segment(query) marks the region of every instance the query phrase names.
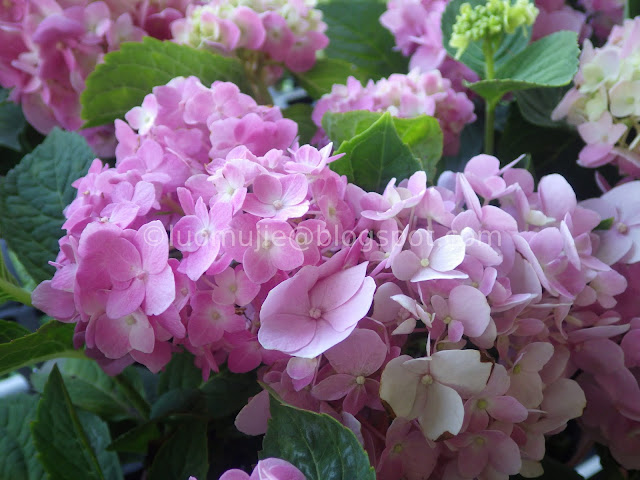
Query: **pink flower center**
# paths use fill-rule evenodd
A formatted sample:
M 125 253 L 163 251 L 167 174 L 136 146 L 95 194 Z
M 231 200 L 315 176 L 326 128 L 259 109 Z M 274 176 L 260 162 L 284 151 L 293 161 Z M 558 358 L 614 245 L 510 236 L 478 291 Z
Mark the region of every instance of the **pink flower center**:
M 430 263 L 429 259 L 427 258 L 423 258 L 420 262 L 421 266 L 424 268 L 428 267 Z
M 487 408 L 488 404 L 488 402 L 484 399 L 479 399 L 476 405 L 478 409 L 483 410 Z
M 132 326 L 136 324 L 136 319 L 131 315 L 129 315 L 126 319 L 125 321 L 127 325 Z
M 232 284 L 229 286 L 229 290 L 233 293 L 235 293 L 236 292 L 238 288 L 236 284 Z
M 617 225 L 617 229 L 620 234 L 626 234 L 628 231 L 628 227 L 627 225 L 623 223 L 620 223 Z
M 211 314 L 211 319 L 215 321 L 219 320 L 221 317 L 220 313 L 216 310 L 214 310 Z
M 393 450 L 393 452 L 397 454 L 402 452 L 403 450 L 403 446 L 401 443 L 397 443 L 399 444 L 394 445 Z
M 277 210 L 281 209 L 283 206 L 283 202 L 281 200 L 277 200 L 273 202 L 274 209 L 275 208 Z
M 452 320 L 452 317 L 450 316 L 446 316 L 443 321 L 444 321 L 445 324 L 449 324 Z
M 309 316 L 315 319 L 319 319 L 322 315 L 322 311 L 318 308 L 314 307 L 312 307 L 309 312 Z
M 485 445 L 486 441 L 484 437 L 477 437 L 474 439 L 474 443 L 478 446 L 481 447 Z
M 262 245 L 262 249 L 267 250 L 268 250 L 273 246 L 273 242 L 271 240 L 265 239 L 267 240 L 263 240 Z
M 356 383 L 359 385 L 363 385 L 365 382 L 365 377 L 361 375 L 356 378 Z
M 521 372 L 522 368 L 520 364 L 518 364 L 514 366 L 513 371 L 514 374 L 519 374 Z

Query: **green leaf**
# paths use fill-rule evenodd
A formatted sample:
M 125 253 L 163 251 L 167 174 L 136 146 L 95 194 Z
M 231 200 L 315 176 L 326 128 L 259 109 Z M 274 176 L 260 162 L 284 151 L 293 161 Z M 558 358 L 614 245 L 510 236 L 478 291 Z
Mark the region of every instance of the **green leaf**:
M 250 373 L 246 374 L 236 374 L 225 371 L 217 374 L 200 388 L 204 396 L 209 417 L 215 419 L 223 418 L 238 412 L 247 404 L 249 398 L 262 391 L 256 380 L 255 374 Z
M 0 344 L 6 343 L 21 337 L 23 337 L 31 333 L 30 331 L 16 322 L 12 321 L 8 321 L 0 319 Z
M 446 170 L 457 172 L 463 171 L 466 164 L 472 157 L 482 153 L 484 129 L 484 120 L 480 118 L 473 123 L 466 125 L 460 135 L 460 148 L 457 155 L 445 156 L 438 165 L 438 171 L 437 176 Z
M 495 63 L 495 67 L 499 68 L 509 60 L 524 49 L 528 44 L 531 38 L 531 27 L 519 28 L 513 34 L 505 35 L 494 57 Z M 462 4 L 469 3 L 473 7 L 486 4 L 486 0 L 453 0 L 447 4 L 441 19 L 442 37 L 443 45 L 451 57 L 455 57 L 457 50 L 449 45 L 449 43 L 454 25 Z M 482 42 L 472 42 L 461 56 L 460 61 L 473 70 L 483 79 L 485 75 L 485 67 L 484 54 L 482 50 Z
M 124 452 L 145 454 L 148 450 L 148 444 L 154 440 L 160 438 L 161 434 L 158 428 L 156 421 L 150 421 L 136 427 L 117 437 L 106 449 L 119 452 Z
M 366 84 L 371 75 L 368 72 L 347 61 L 335 58 L 319 59 L 311 70 L 301 73 L 294 73 L 299 83 L 313 99 L 318 99 L 325 94 L 330 93 L 334 84 L 346 84 L 348 77 L 353 76 L 363 84 Z
M 194 356 L 187 352 L 182 352 L 174 355 L 164 370 L 159 376 L 158 387 L 158 395 L 161 395 L 171 390 L 178 389 L 196 389 L 202 384 L 202 371 L 194 365 Z
M 625 2 L 625 18 L 632 19 L 640 15 L 640 0 L 628 0 Z
M 93 480 L 119 480 L 123 479 L 116 454 L 105 449 L 110 440 L 108 427 L 104 422 L 94 415 L 84 412 L 80 415 L 75 411 L 59 370 L 54 365 L 38 408 L 36 419 L 32 426 L 33 438 L 41 460 L 51 480 L 74 480 L 78 478 Z
M 150 416 L 152 420 L 166 417 L 172 414 L 190 412 L 194 410 L 203 410 L 202 403 L 202 393 L 197 389 L 175 389 L 167 392 L 159 396 L 152 406 Z
M 0 232 L 10 248 L 17 254 L 27 271 L 37 283 L 51 277 L 56 269 L 46 263 L 55 259 L 59 250 L 58 240 L 63 234 L 61 227 L 64 222 L 63 210 L 75 197 L 76 191 L 70 184 L 86 173 L 94 155 L 83 137 L 75 133 L 62 131 L 55 128 L 33 152 L 25 156 L 19 164 L 9 172 L 0 186 Z
M 74 325 L 61 323 L 57 321 L 50 321 L 35 332 L 15 339 L 7 343 L 0 344 L 0 375 L 10 372 L 19 368 L 55 358 L 66 357 L 84 357 L 82 351 L 73 349 L 73 339 Z
M 137 417 L 136 411 L 122 391 L 114 378 L 107 375 L 93 359 L 61 359 L 56 362 L 64 380 L 65 385 L 74 406 L 96 414 L 106 420 L 115 421 Z M 43 390 L 50 368 L 43 368 L 31 375 L 31 383 L 38 392 Z
M 46 476 L 42 466 L 36 455 L 36 451 L 31 434 L 30 423 L 35 419 L 38 402 L 38 398 L 34 395 L 18 394 L 3 399 L 0 403 L 0 452 L 0 478 L 15 480 L 44 480 Z M 15 450 L 17 445 L 19 453 Z M 15 467 L 19 465 L 19 469 Z
M 0 251 L 0 305 L 5 302 L 10 301 L 16 301 L 31 306 L 31 292 L 20 287 L 16 278 L 9 271 L 5 263 L 3 254 Z
M 300 469 L 308 480 L 375 480 L 375 474 L 366 453 L 356 438 L 353 432 L 328 415 L 315 413 L 286 405 L 271 397 L 270 402 L 271 419 L 268 424 L 268 429 L 263 441 L 263 449 L 259 457 L 264 458 L 274 457 L 284 459 Z
M 0 92 L 0 146 L 6 147 L 15 151 L 20 151 L 21 147 L 19 139 L 20 135 L 26 127 L 26 122 L 20 106 L 7 100 L 8 91 L 3 88 Z
M 551 121 L 551 114 L 569 89 L 566 85 L 565 87 L 545 88 L 535 88 L 526 90 L 516 91 L 515 94 L 518 106 L 523 117 L 530 123 L 544 127 L 559 127 L 567 129 L 570 128 L 564 121 Z
M 580 53 L 575 32 L 561 31 L 547 36 L 535 42 L 506 62 L 496 70 L 496 80 L 483 80 L 469 85 L 470 88 L 491 103 L 496 103 L 504 95 L 509 92 L 539 87 L 556 87 L 566 85 L 573 79 L 578 67 L 578 57 Z
M 250 92 L 241 63 L 237 59 L 219 56 L 204 50 L 198 50 L 186 45 L 180 45 L 167 41 L 163 42 L 146 36 L 142 42 L 125 42 L 120 49 L 106 55 L 103 62 L 87 77 L 86 88 L 81 97 L 82 110 L 81 115 L 85 122 L 84 128 L 109 124 L 118 118 L 123 118 L 125 113 L 134 107 L 140 105 L 146 95 L 152 92 L 153 87 L 166 84 L 175 77 L 197 76 L 203 84 L 208 85 L 217 80 L 235 82 L 244 92 Z
M 299 143 L 302 145 L 311 143 L 311 139 L 315 134 L 318 129 L 312 120 L 311 116 L 313 109 L 312 105 L 301 103 L 296 103 L 281 111 L 283 116 L 295 121 L 298 125 Z
M 342 175 L 346 175 L 349 181 L 368 191 L 382 191 L 388 182 L 394 177 L 398 180 L 406 178 L 423 167 L 409 147 L 401 139 L 394 125 L 392 116 L 388 113 L 384 113 L 367 129 L 348 140 L 343 142 L 336 153 L 345 153 L 346 155 L 330 164 L 332 170 Z
M 386 10 L 386 4 L 371 0 L 334 0 L 317 6 L 323 13 L 323 19 L 328 26 L 326 34 L 331 41 L 325 51 L 326 55 L 332 59 L 341 59 L 354 65 L 368 74 L 369 78 L 376 80 L 396 72 L 408 72 L 408 60 L 395 50 L 395 41 L 391 33 L 380 25 L 379 18 Z
M 155 456 L 148 475 L 148 480 L 167 480 L 188 479 L 190 475 L 200 479 L 205 479 L 208 469 L 207 423 L 202 421 L 193 421 L 182 424 L 171 437 L 163 443 Z

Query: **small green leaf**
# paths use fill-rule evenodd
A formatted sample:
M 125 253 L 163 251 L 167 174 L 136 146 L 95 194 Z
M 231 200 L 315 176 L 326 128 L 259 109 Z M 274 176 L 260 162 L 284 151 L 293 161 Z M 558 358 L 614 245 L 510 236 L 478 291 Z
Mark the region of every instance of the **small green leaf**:
M 205 480 L 208 469 L 207 423 L 202 421 L 192 421 L 183 423 L 168 440 L 163 443 L 155 456 L 148 475 L 148 480 L 168 480 L 187 479 L 191 476 Z
M 614 222 L 614 218 L 610 216 L 610 218 L 603 219 L 594 230 L 608 230 L 612 227 Z
M 519 28 L 513 34 L 505 35 L 494 57 L 496 69 L 500 67 L 510 59 L 523 50 L 528 44 L 531 38 L 531 27 Z M 462 4 L 468 3 L 473 7 L 486 4 L 486 0 L 452 0 L 447 5 L 441 19 L 442 37 L 443 45 L 451 57 L 455 57 L 456 53 L 456 49 L 450 46 L 449 43 L 454 25 Z M 481 42 L 472 42 L 461 56 L 460 61 L 473 70 L 483 79 L 485 75 L 485 64 L 484 55 Z
M 544 127 L 559 127 L 567 129 L 570 128 L 564 121 L 555 121 L 551 120 L 551 114 L 569 89 L 566 85 L 565 87 L 559 87 L 535 88 L 526 90 L 516 91 L 515 95 L 519 109 L 524 119 L 533 124 Z
M 318 8 L 323 12 L 323 19 L 328 26 L 326 33 L 330 40 L 329 46 L 324 50 L 328 58 L 335 59 L 340 59 L 350 63 L 367 73 L 369 78 L 376 80 L 396 72 L 406 72 L 408 68 L 408 60 L 398 52 L 394 50 L 395 42 L 391 33 L 380 25 L 379 18 L 387 10 L 384 3 L 371 0 L 334 0 L 330 2 L 319 4 Z
M 325 94 L 330 93 L 334 84 L 346 84 L 348 77 L 353 76 L 363 84 L 366 84 L 370 76 L 368 72 L 347 61 L 336 58 L 325 58 L 318 60 L 313 68 L 306 72 L 294 74 L 301 85 L 313 99 L 318 99 Z
M 191 388 L 193 389 L 179 389 L 171 390 L 159 396 L 152 406 L 150 416 L 152 420 L 168 416 L 175 413 L 181 413 L 190 412 L 194 410 L 203 410 L 202 403 L 202 395 L 200 390 Z
M 39 399 L 35 395 L 17 394 L 3 399 L 0 403 L 0 452 L 0 478 L 15 480 L 44 480 L 46 475 L 40 462 L 37 457 L 31 433 L 30 424 L 35 418 Z M 19 474 L 14 469 L 11 475 L 7 474 L 15 467 L 14 462 L 20 462 Z M 8 441 L 3 445 L 4 436 L 11 438 L 14 442 Z M 19 448 L 21 455 L 15 452 L 16 444 Z M 14 454 L 8 453 L 8 449 L 12 449 Z
M 496 70 L 496 79 L 490 80 L 483 80 L 469 85 L 470 88 L 491 103 L 496 103 L 508 92 L 523 90 L 539 87 L 556 87 L 566 85 L 573 79 L 578 67 L 578 57 L 580 53 L 575 32 L 561 31 L 547 36 L 535 42 L 506 62 Z
M 263 448 L 260 458 L 274 457 L 283 459 L 293 464 L 304 474 L 307 480 L 375 480 L 375 474 L 366 453 L 356 438 L 353 432 L 328 415 L 315 413 L 286 405 L 271 397 L 270 402 L 271 419 L 269 420 L 268 429 L 263 441 Z
M 315 134 L 318 129 L 312 120 L 311 115 L 313 111 L 313 107 L 311 105 L 302 103 L 296 103 L 281 111 L 283 116 L 295 121 L 298 125 L 299 142 L 301 145 L 310 143 L 311 139 Z
M 161 395 L 171 390 L 178 389 L 196 389 L 202 384 L 202 371 L 194 365 L 194 356 L 187 352 L 182 352 L 174 355 L 163 371 L 159 376 L 158 387 L 158 395 Z
M 0 93 L 0 146 L 6 147 L 15 151 L 21 151 L 21 147 L 19 139 L 20 135 L 26 127 L 26 122 L 20 106 L 7 100 L 8 90 L 2 89 Z
M 17 254 L 28 273 L 38 282 L 51 278 L 56 269 L 46 262 L 56 259 L 59 249 L 58 240 L 63 234 L 61 227 L 64 222 L 63 209 L 75 198 L 76 190 L 70 184 L 86 173 L 94 155 L 83 137 L 73 132 L 64 132 L 55 128 L 33 152 L 25 156 L 19 164 L 9 172 L 0 186 L 0 232 L 10 248 Z
M 408 177 L 416 171 L 422 169 L 422 165 L 407 145 L 401 139 L 394 125 L 392 117 L 389 113 L 385 113 L 367 129 L 350 139 L 342 143 L 337 153 L 345 153 L 346 155 L 330 164 L 332 170 L 342 175 L 346 175 L 350 182 L 354 183 L 367 191 L 382 191 L 388 182 L 395 177 L 398 181 Z
M 125 42 L 119 49 L 106 55 L 102 64 L 98 65 L 86 80 L 86 88 L 81 97 L 82 110 L 81 115 L 85 122 L 84 128 L 110 124 L 117 118 L 123 118 L 125 113 L 132 108 L 141 104 L 145 96 L 152 92 L 153 87 L 166 84 L 175 77 L 197 76 L 203 84 L 208 85 L 217 80 L 235 82 L 245 93 L 250 91 L 241 63 L 237 59 L 219 56 L 204 50 L 198 50 L 186 45 L 180 45 L 167 41 L 163 42 L 146 36 L 142 42 Z
M 75 411 L 59 370 L 55 365 L 44 390 L 38 409 L 36 419 L 32 426 L 33 438 L 41 461 L 51 480 L 74 480 L 78 478 L 93 480 L 122 480 L 122 475 L 115 452 L 107 452 L 105 448 L 110 441 L 108 426 L 97 417 L 86 412 L 79 414 Z
M 131 418 L 136 418 L 136 411 L 121 390 L 118 383 L 114 378 L 107 375 L 93 359 L 61 359 L 55 362 L 61 373 L 73 405 L 84 410 L 94 413 L 106 420 L 116 421 Z M 31 382 L 37 391 L 42 391 L 44 387 L 50 368 L 43 368 L 31 375 Z
M 629 19 L 633 19 L 638 16 L 640 16 L 640 0 L 628 0 L 625 2 L 625 18 Z
M 16 322 L 4 320 L 0 319 L 0 344 L 6 343 L 16 339 L 30 334 L 31 332 L 27 329 Z

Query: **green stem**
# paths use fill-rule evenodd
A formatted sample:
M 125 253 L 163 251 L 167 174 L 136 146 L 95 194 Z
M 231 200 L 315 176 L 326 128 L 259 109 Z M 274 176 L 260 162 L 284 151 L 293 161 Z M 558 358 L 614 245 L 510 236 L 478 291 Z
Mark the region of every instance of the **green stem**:
M 495 110 L 497 102 L 487 101 L 485 111 L 485 127 L 484 150 L 486 154 L 491 155 L 493 154 L 494 146 L 494 136 Z M 495 51 L 492 39 L 486 39 L 483 44 L 483 51 L 485 59 L 485 80 L 493 80 L 495 77 L 495 70 L 494 55 Z
M 3 292 L 14 300 L 28 306 L 32 306 L 31 299 L 31 293 L 25 289 L 22 288 L 4 279 L 0 279 L 0 292 Z

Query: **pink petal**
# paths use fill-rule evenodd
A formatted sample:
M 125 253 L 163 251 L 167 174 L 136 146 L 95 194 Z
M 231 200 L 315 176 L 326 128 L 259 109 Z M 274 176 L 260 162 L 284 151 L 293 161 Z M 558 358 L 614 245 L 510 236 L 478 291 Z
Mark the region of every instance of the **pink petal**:
M 528 416 L 528 411 L 523 405 L 514 398 L 509 396 L 499 396 L 492 399 L 487 407 L 487 411 L 494 419 L 508 423 L 519 423 L 525 420 Z
M 162 223 L 157 220 L 141 226 L 135 236 L 134 241 L 139 251 L 142 258 L 142 269 L 151 274 L 155 274 L 160 272 L 167 267 L 167 263 L 169 256 L 169 240 L 165 229 Z
M 459 285 L 450 292 L 449 301 L 449 313 L 452 318 L 463 323 L 465 334 L 470 337 L 478 337 L 485 331 L 489 323 L 491 310 L 484 295 L 478 289 L 465 285 Z
M 273 315 L 265 317 L 261 317 L 261 324 L 258 334 L 258 339 L 260 343 L 265 349 L 272 350 L 279 350 L 286 353 L 294 352 L 308 345 L 313 339 L 317 329 L 316 320 L 306 317 L 282 313 L 277 313 Z
M 204 227 L 202 221 L 194 215 L 189 215 L 184 217 L 183 217 L 176 223 L 171 232 L 171 242 L 174 247 L 183 252 L 193 252 L 199 249 L 199 240 L 198 242 L 199 233 Z
M 447 235 L 436 240 L 433 245 L 433 248 L 429 256 L 429 266 L 435 270 L 443 272 L 449 271 L 455 269 L 464 260 L 465 252 L 465 243 L 461 236 L 457 235 Z
M 414 252 L 410 250 L 404 250 L 397 255 L 393 261 L 392 266 L 392 271 L 395 277 L 399 280 L 406 281 L 411 279 L 420 269 L 420 260 Z
M 371 375 L 377 371 L 383 363 L 387 355 L 387 347 L 381 339 L 378 334 L 371 330 L 363 329 L 355 329 L 347 339 L 325 352 L 325 356 L 334 369 L 340 373 L 347 373 L 353 376 L 367 376 Z
M 328 322 L 336 331 L 341 332 L 354 328 L 358 321 L 362 319 L 368 312 L 371 306 L 376 286 L 374 280 L 370 277 L 366 277 L 361 287 L 353 297 L 345 303 L 340 306 L 322 314 L 322 318 Z
M 283 187 L 279 179 L 272 175 L 267 174 L 263 174 L 256 177 L 253 184 L 253 191 L 258 200 L 263 203 L 272 205 L 277 200 L 281 200 L 283 193 Z
M 320 400 L 333 401 L 344 397 L 353 389 L 357 387 L 356 379 L 353 375 L 343 374 L 336 374 L 328 377 L 314 386 L 311 392 L 313 396 Z
M 164 312 L 172 304 L 175 299 L 175 284 L 173 272 L 170 266 L 165 263 L 165 269 L 156 274 L 149 275 L 145 283 L 145 291 L 144 310 L 147 315 L 158 315 Z
M 435 441 L 447 432 L 454 435 L 458 434 L 462 428 L 464 415 L 464 408 L 460 395 L 453 389 L 447 386 L 435 382 L 427 387 L 427 400 L 424 410 L 419 417 L 420 426 L 423 432 L 428 439 Z
M 120 290 L 112 290 L 107 297 L 106 310 L 107 316 L 113 319 L 117 319 L 130 314 L 138 308 L 139 308 L 143 301 L 145 296 L 145 283 L 141 280 L 135 277 L 128 288 Z
M 310 293 L 310 297 L 311 305 L 323 311 L 331 310 L 343 304 L 349 300 L 358 292 L 362 285 L 366 274 L 367 264 L 366 262 L 334 274 L 320 280 L 315 284 Z

